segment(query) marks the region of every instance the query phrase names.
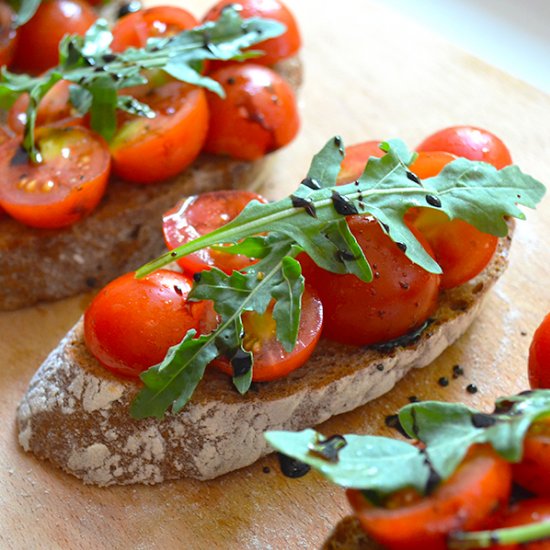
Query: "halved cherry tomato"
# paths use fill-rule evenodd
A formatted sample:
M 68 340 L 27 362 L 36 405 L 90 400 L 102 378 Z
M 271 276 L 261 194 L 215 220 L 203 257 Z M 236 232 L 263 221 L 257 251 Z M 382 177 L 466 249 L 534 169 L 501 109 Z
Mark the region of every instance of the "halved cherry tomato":
M 428 272 L 410 261 L 399 247 L 384 233 L 376 220 L 371 217 L 354 216 L 347 218 L 348 224 L 374 271 L 374 280 L 367 284 L 354 275 L 339 275 L 320 269 L 305 253 L 299 256 L 306 281 L 313 286 L 318 293 L 324 308 L 324 337 L 343 343 L 357 345 L 369 345 L 397 338 L 421 326 L 436 309 L 439 289 L 439 275 Z M 413 233 L 430 253 L 430 248 L 420 233 L 412 227 Z
M 243 347 L 253 353 L 254 360 L 252 381 L 269 381 L 284 377 L 304 364 L 311 355 L 320 337 L 323 320 L 323 310 L 321 302 L 314 291 L 306 286 L 302 298 L 302 309 L 297 343 L 291 352 L 286 352 L 276 337 L 276 324 L 272 314 L 272 306 L 263 315 L 256 312 L 245 312 L 242 317 L 245 336 L 243 342 Z M 228 374 L 233 375 L 232 367 L 226 358 L 222 357 L 213 361 L 213 365 Z
M 531 388 L 535 389 L 539 388 L 544 389 L 550 389 L 550 314 L 548 314 L 537 329 L 534 334 L 529 351 L 529 380 Z
M 443 270 L 441 278 L 441 288 L 446 289 L 458 286 L 470 280 L 482 271 L 490 261 L 498 244 L 498 238 L 480 231 L 473 226 L 459 219 L 449 220 L 448 216 L 442 212 L 432 208 L 416 208 L 407 213 L 406 219 L 413 224 L 424 236 L 433 250 L 436 260 Z M 424 179 L 435 176 L 441 171 L 446 164 L 456 159 L 453 154 L 442 152 L 420 152 L 417 158 L 410 168 L 420 179 Z
M 94 209 L 99 202 L 104 193 L 109 174 L 110 158 L 108 147 L 101 137 L 82 127 L 57 128 L 43 127 L 36 131 L 36 142 L 44 160 L 39 164 L 31 164 L 22 149 L 18 138 L 13 139 L 3 147 L 0 163 L 0 205 L 14 218 L 30 226 L 46 228 L 57 228 L 73 224 Z
M 410 504 L 390 509 L 375 507 L 357 490 L 347 490 L 347 496 L 363 528 L 371 537 L 390 550 L 446 550 L 448 533 L 459 530 L 473 530 L 484 528 L 489 518 L 505 506 L 510 494 L 511 484 L 511 471 L 510 464 L 500 457 L 488 446 L 477 446 L 472 449 L 453 475 L 436 489 L 432 494 Z
M 164 180 L 179 173 L 190 165 L 199 153 L 205 140 L 208 124 L 208 108 L 204 90 L 179 81 L 169 81 L 157 85 L 151 84 L 132 89 L 132 95 L 155 111 L 156 117 L 151 119 L 125 114 L 120 114 L 118 131 L 109 145 L 113 159 L 113 171 L 123 179 L 136 183 L 152 183 Z
M 426 138 L 416 149 L 419 151 L 443 151 L 472 160 L 487 162 L 499 169 L 512 164 L 511 156 L 505 144 L 496 136 L 490 132 L 481 128 L 469 126 L 454 126 L 439 131 Z
M 521 462 L 513 465 L 513 473 L 514 481 L 523 487 L 538 495 L 550 497 L 550 420 L 541 420 L 532 425 L 527 434 L 524 441 L 523 454 Z
M 143 48 L 150 37 L 168 37 L 193 28 L 198 25 L 197 19 L 189 12 L 179 7 L 173 6 L 157 6 L 126 15 L 117 21 L 113 29 L 113 41 L 110 48 L 115 52 L 120 52 L 129 47 Z
M 259 17 L 278 21 L 286 25 L 286 32 L 280 36 L 255 44 L 251 49 L 264 51 L 264 55 L 254 59 L 255 63 L 270 66 L 281 60 L 295 55 L 301 47 L 301 37 L 297 22 L 289 9 L 279 0 L 240 0 L 236 2 L 232 0 L 221 0 L 210 9 L 202 21 L 216 21 L 225 7 L 231 5 L 237 8 L 240 16 L 245 19 L 253 17 Z
M 17 42 L 18 35 L 17 31 L 13 28 L 13 23 L 15 18 L 15 14 L 8 4 L 4 2 L 0 2 L 0 66 L 9 65 L 13 58 Z
M 208 102 L 210 113 L 210 123 L 205 148 L 207 152 L 226 155 L 245 160 L 255 160 L 289 143 L 295 136 L 299 128 L 299 117 L 294 93 L 288 83 L 272 70 L 262 66 L 250 64 L 238 65 L 234 64 L 223 68 L 209 75 L 222 85 L 227 95 L 223 99 L 212 93 L 208 93 Z
M 546 498 L 535 498 L 518 502 L 511 507 L 506 513 L 502 522 L 498 528 L 506 528 L 515 527 L 542 522 L 550 522 L 550 499 Z M 520 544 L 502 545 L 491 546 L 490 549 L 495 550 L 550 550 L 550 541 L 544 541 Z
M 355 181 L 361 176 L 370 157 L 381 158 L 385 153 L 379 147 L 381 140 L 374 140 L 353 145 L 345 148 L 345 156 L 342 162 L 337 182 L 339 184 L 343 184 Z
M 32 18 L 18 29 L 19 38 L 13 63 L 17 69 L 26 72 L 37 74 L 58 65 L 59 59 L 59 43 L 65 34 L 83 35 L 95 21 L 97 17 L 93 9 L 84 0 L 43 0 Z
M 36 126 L 41 126 L 57 124 L 64 126 L 69 126 L 82 125 L 84 121 L 84 117 L 78 115 L 69 100 L 69 88 L 71 83 L 62 80 L 53 86 L 40 103 L 37 111 Z M 19 134 L 22 134 L 27 120 L 26 111 L 29 101 L 28 95 L 24 94 L 18 98 L 11 108 L 8 114 L 8 124 L 13 131 Z
M 251 191 L 239 190 L 224 190 L 204 193 L 186 198 L 163 216 L 163 233 L 167 248 L 171 250 L 200 236 L 219 228 L 235 218 L 251 200 L 256 200 L 262 203 L 267 203 L 265 198 Z M 236 270 L 240 270 L 252 264 L 254 260 L 242 255 L 234 255 L 207 248 L 178 260 L 178 264 L 186 271 L 192 273 L 203 271 L 214 266 L 229 274 Z
M 138 376 L 143 371 L 161 361 L 170 347 L 180 342 L 189 329 L 195 329 L 199 333 L 209 332 L 214 326 L 208 326 L 207 310 L 213 309 L 210 302 L 191 302 L 186 299 L 192 285 L 192 279 L 183 274 L 166 270 L 159 270 L 141 279 L 136 279 L 133 273 L 128 273 L 111 282 L 98 293 L 84 314 L 84 336 L 86 344 L 91 353 L 108 369 L 115 373 L 130 376 Z

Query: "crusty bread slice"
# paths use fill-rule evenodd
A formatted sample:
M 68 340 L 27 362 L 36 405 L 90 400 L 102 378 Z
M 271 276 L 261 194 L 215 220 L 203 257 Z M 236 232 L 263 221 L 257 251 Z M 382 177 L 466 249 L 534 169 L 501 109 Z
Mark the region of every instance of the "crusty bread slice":
M 63 229 L 47 230 L 28 227 L 0 213 L 0 310 L 13 310 L 40 302 L 60 299 L 103 286 L 120 274 L 133 270 L 164 251 L 161 215 L 184 196 L 217 189 L 259 186 L 269 157 L 253 162 L 245 162 L 202 154 L 188 169 L 178 176 L 164 183 L 152 185 L 137 185 L 111 180 L 106 194 L 96 210 L 78 223 Z M 273 68 L 297 90 L 301 84 L 302 68 L 299 58 L 291 58 L 281 62 Z
M 506 267 L 510 237 L 503 238 L 489 266 L 476 278 L 461 287 L 441 293 L 439 306 L 431 323 L 414 342 L 385 351 L 346 346 L 322 340 L 310 360 L 286 378 L 271 382 L 255 384 L 244 397 L 236 392 L 229 377 L 213 369 L 209 370 L 187 406 L 178 415 L 166 414 L 162 420 L 153 419 L 135 420 L 129 416 L 129 405 L 140 388 L 137 382 L 117 378 L 101 367 L 82 342 L 82 320 L 70 331 L 35 374 L 17 412 L 19 440 L 24 449 L 50 461 L 88 483 L 103 485 L 141 483 L 151 484 L 187 476 L 199 479 L 210 479 L 252 463 L 271 451 L 262 434 L 267 430 L 298 430 L 318 424 L 333 416 L 353 409 L 389 391 L 410 369 L 426 366 L 466 331 L 478 312 L 483 298 Z

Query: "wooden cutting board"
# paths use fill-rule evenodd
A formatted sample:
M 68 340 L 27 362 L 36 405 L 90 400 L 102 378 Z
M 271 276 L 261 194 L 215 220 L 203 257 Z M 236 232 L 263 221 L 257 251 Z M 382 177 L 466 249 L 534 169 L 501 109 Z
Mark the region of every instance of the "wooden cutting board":
M 15 409 L 34 371 L 88 304 L 91 296 L 81 296 L 61 302 L 0 315 L 0 516 L 0 548 L 67 548 L 120 549 L 175 548 L 198 549 L 222 548 L 259 549 L 318 548 L 335 523 L 349 511 L 342 492 L 314 474 L 293 481 L 279 474 L 274 456 L 212 482 L 183 481 L 151 487 L 136 486 L 103 489 L 88 486 L 19 450 L 14 427 Z M 322 9 L 319 0 L 287 0 L 301 22 L 304 38 L 305 83 L 299 97 L 304 124 L 298 140 L 275 157 L 266 193 L 274 199 L 292 191 L 305 173 L 311 157 L 333 134 L 341 134 L 347 143 L 400 136 L 413 147 L 434 130 L 453 124 L 475 124 L 492 130 L 508 144 L 516 161 L 525 171 L 544 181 L 550 173 L 550 97 L 460 51 L 410 21 L 370 0 L 347 0 L 338 3 L 338 9 Z M 324 433 L 385 433 L 384 417 L 406 403 L 408 396 L 463 401 L 474 406 L 488 407 L 496 396 L 526 388 L 526 360 L 531 333 L 550 308 L 550 286 L 547 275 L 550 270 L 550 199 L 546 199 L 536 213 L 528 212 L 528 222 L 520 224 L 515 237 L 509 270 L 488 299 L 482 315 L 469 332 L 430 367 L 410 374 L 391 394 L 321 426 Z M 464 367 L 467 376 L 441 389 L 436 380 L 449 374 L 456 363 Z M 204 13 L 210 2 L 195 0 L 186 4 L 197 15 Z M 472 381 L 480 392 L 471 396 L 464 389 Z

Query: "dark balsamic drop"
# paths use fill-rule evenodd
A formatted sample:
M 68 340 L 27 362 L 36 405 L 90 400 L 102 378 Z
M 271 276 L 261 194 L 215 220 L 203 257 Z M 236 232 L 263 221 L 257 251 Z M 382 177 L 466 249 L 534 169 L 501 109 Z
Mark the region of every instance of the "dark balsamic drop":
M 439 198 L 435 196 L 428 194 L 425 198 L 427 203 L 432 206 L 440 208 L 442 206 Z
M 449 381 L 447 377 L 440 377 L 438 381 L 438 384 L 442 387 L 446 387 L 449 385 Z
M 332 199 L 333 205 L 337 213 L 343 216 L 346 216 L 358 214 L 358 211 L 354 204 L 348 199 L 337 192 L 333 190 L 332 195 Z
M 291 195 L 290 197 L 293 207 L 298 208 L 304 208 L 307 214 L 316 219 L 317 215 L 316 208 L 312 200 L 297 196 Z
M 466 391 L 471 394 L 474 394 L 478 392 L 478 389 L 476 385 L 474 384 L 470 384 L 466 387 Z
M 268 466 L 264 466 L 262 470 L 264 474 L 269 474 L 271 471 L 270 467 Z
M 277 455 L 281 471 L 285 476 L 292 478 L 297 478 L 302 477 L 307 474 L 310 470 L 310 466 L 297 460 L 290 457 L 281 453 L 277 453 Z
M 453 368 L 453 378 L 456 379 L 460 376 L 463 376 L 464 374 L 464 369 L 459 365 L 454 365 Z
M 117 12 L 117 20 L 129 14 L 134 13 L 142 9 L 142 3 L 138 0 L 131 0 L 121 5 Z
M 252 367 L 252 358 L 250 353 L 246 352 L 241 349 L 238 349 L 233 356 L 230 361 L 234 376 L 236 377 L 244 375 L 248 373 Z
M 357 260 L 356 256 L 351 253 L 351 252 L 344 250 L 337 250 L 335 254 L 336 260 L 340 262 L 340 263 L 344 263 L 347 261 L 353 261 Z
M 393 340 L 376 344 L 365 346 L 365 349 L 374 349 L 383 352 L 388 352 L 399 346 L 404 347 L 416 343 L 422 335 L 422 333 L 434 320 L 429 319 L 418 328 L 404 335 Z
M 492 416 L 487 414 L 479 413 L 473 413 L 471 420 L 473 426 L 477 428 L 487 428 L 492 426 L 496 423 L 496 419 Z
M 381 225 L 385 232 L 389 235 L 390 231 L 390 230 L 389 226 L 385 223 L 384 222 L 380 222 Z
M 193 274 L 193 278 L 196 283 L 199 283 L 201 280 L 202 274 L 199 272 Z
M 334 139 L 334 143 L 338 148 L 339 152 L 342 156 L 345 154 L 343 146 L 342 138 L 340 136 L 336 136 Z
M 395 415 L 390 415 L 386 416 L 385 421 L 386 426 L 396 430 L 403 436 L 408 439 L 412 439 L 405 431 L 399 420 L 398 414 L 393 414 Z
M 420 402 L 420 399 L 415 395 L 413 395 L 408 397 L 408 401 L 411 403 L 416 403 Z
M 407 178 L 417 184 L 421 185 L 421 180 L 419 179 L 417 175 L 410 171 L 407 171 L 406 174 Z
M 343 436 L 336 434 L 323 441 L 318 442 L 311 448 L 309 452 L 329 462 L 334 463 L 338 463 L 338 455 L 341 449 L 347 445 L 347 442 Z
M 183 296 L 183 292 L 181 288 L 179 286 L 175 285 L 173 287 L 177 295 L 182 296 Z
M 396 242 L 396 244 L 400 250 L 404 253 L 405 253 L 407 249 L 407 245 L 404 243 L 400 242 Z
M 306 177 L 301 181 L 301 185 L 303 185 L 313 190 L 319 190 L 322 188 L 321 187 L 320 183 L 316 180 L 312 178 L 308 177 Z

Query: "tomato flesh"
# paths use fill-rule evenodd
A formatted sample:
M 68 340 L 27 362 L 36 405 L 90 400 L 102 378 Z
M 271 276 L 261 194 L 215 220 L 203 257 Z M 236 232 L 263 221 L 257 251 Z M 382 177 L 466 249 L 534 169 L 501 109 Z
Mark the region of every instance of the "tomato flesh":
M 71 83 L 62 80 L 55 84 L 52 88 L 45 96 L 40 103 L 37 112 L 36 123 L 36 127 L 56 124 L 62 126 L 66 126 L 83 125 L 85 119 L 77 113 L 70 102 L 69 95 L 69 88 Z M 11 108 L 8 114 L 8 124 L 13 131 L 19 134 L 23 133 L 27 120 L 26 112 L 29 102 L 29 98 L 26 93 L 18 98 Z
M 354 275 L 339 275 L 321 269 L 305 254 L 299 255 L 306 281 L 313 286 L 320 296 L 324 311 L 324 336 L 335 341 L 353 345 L 369 345 L 395 339 L 421 326 L 436 309 L 439 289 L 439 275 L 429 273 L 409 260 L 395 242 L 383 232 L 377 221 L 372 217 L 352 216 L 347 219 L 350 228 L 366 256 L 374 272 L 374 280 L 367 284 Z M 429 251 L 429 247 L 421 234 L 413 228 L 416 237 Z
M 486 162 L 495 166 L 498 170 L 513 163 L 512 159 L 509 151 L 504 143 L 496 136 L 490 132 L 481 128 L 470 126 L 456 126 L 443 129 L 433 134 L 424 140 L 416 149 L 423 152 L 436 151 L 443 151 L 472 160 Z
M 534 389 L 550 389 L 550 314 L 548 314 L 537 329 L 534 334 L 529 351 L 529 358 L 528 369 L 530 386 Z
M 347 490 L 348 499 L 366 533 L 389 550 L 447 550 L 447 536 L 452 532 L 460 530 L 475 530 L 484 528 L 489 518 L 506 505 L 511 489 L 511 471 L 510 464 L 500 457 L 488 446 L 473 448 L 453 475 L 436 489 L 432 494 L 410 504 L 392 509 L 373 507 L 359 490 Z
M 285 351 L 282 345 L 276 338 L 276 324 L 272 314 L 272 305 L 263 315 L 253 311 L 243 313 L 243 322 L 244 332 L 243 347 L 253 353 L 254 361 L 252 380 L 260 382 L 274 380 L 285 376 L 303 365 L 310 357 L 320 337 L 323 321 L 323 308 L 321 302 L 314 291 L 306 286 L 302 298 L 302 308 L 297 343 L 291 352 Z M 223 356 L 213 361 L 212 365 L 232 376 L 233 370 L 228 360 Z
M 1 2 L 0 5 L 0 66 L 4 66 L 10 64 L 14 56 L 18 37 L 18 33 L 13 27 L 15 16 L 13 11 L 7 3 Z
M 192 279 L 185 275 L 167 270 L 160 270 L 139 280 L 131 273 L 122 276 L 110 283 L 100 291 L 86 311 L 84 317 L 84 338 L 89 351 L 109 370 L 117 374 L 128 376 L 137 376 L 146 369 L 161 362 L 170 347 L 180 342 L 189 329 L 195 329 L 198 333 L 207 332 L 213 328 L 205 321 L 208 317 L 207 313 L 211 306 L 209 302 L 188 302 L 187 297 L 192 285 Z
M 224 190 L 205 193 L 186 198 L 163 216 L 163 233 L 167 248 L 171 250 L 200 236 L 215 230 L 233 220 L 251 200 L 256 200 L 262 203 L 267 203 L 266 199 L 253 192 L 242 190 Z M 206 248 L 178 260 L 178 264 L 187 272 L 195 273 L 215 267 L 230 275 L 235 270 L 242 270 L 256 261 L 243 255 L 233 255 L 209 248 Z
M 104 194 L 109 175 L 110 157 L 107 145 L 100 137 L 82 127 L 57 128 L 53 127 L 43 127 L 36 132 L 36 142 L 44 160 L 39 164 L 31 164 L 21 148 L 19 139 L 15 138 L 3 146 L 0 164 L 0 204 L 9 215 L 27 225 L 44 228 L 60 228 L 75 223 L 95 208 Z
M 115 52 L 120 52 L 129 47 L 141 48 L 145 46 L 149 38 L 155 38 L 168 37 L 193 28 L 198 25 L 198 21 L 190 12 L 175 6 L 157 6 L 126 15 L 117 21 L 113 29 L 113 41 L 110 48 Z
M 155 111 L 157 117 L 149 119 L 124 113 L 120 115 L 118 130 L 110 145 L 113 162 L 113 170 L 119 177 L 134 183 L 154 183 L 175 176 L 189 166 L 198 155 L 205 140 L 208 124 L 208 109 L 204 90 L 194 87 L 182 82 L 168 81 L 158 85 L 150 84 L 132 90 L 132 95 Z
M 254 59 L 255 63 L 270 66 L 281 60 L 295 55 L 301 47 L 301 37 L 297 22 L 292 13 L 280 0 L 240 0 L 236 2 L 232 0 L 221 0 L 212 7 L 205 16 L 204 21 L 213 21 L 218 19 L 224 8 L 230 5 L 235 6 L 242 18 L 259 17 L 279 21 L 285 25 L 286 31 L 280 36 L 255 44 L 251 49 L 263 51 L 265 55 Z
M 59 43 L 66 34 L 84 35 L 91 25 L 96 21 L 97 17 L 93 9 L 84 0 L 43 0 L 32 18 L 18 29 L 19 37 L 13 63 L 18 70 L 34 74 L 38 74 L 58 65 L 59 59 Z
M 373 140 L 346 147 L 345 152 L 345 156 L 342 162 L 339 174 L 338 175 L 337 184 L 343 184 L 352 182 L 358 179 L 362 174 L 370 157 L 381 158 L 385 153 L 379 147 L 381 140 Z
M 212 93 L 208 93 L 208 103 L 210 114 L 208 134 L 204 150 L 215 154 L 228 155 L 238 159 L 253 161 L 289 143 L 297 134 L 299 127 L 299 117 L 294 93 L 289 84 L 273 71 L 265 67 L 251 64 L 229 65 L 209 75 L 224 87 L 226 95 L 223 99 Z

